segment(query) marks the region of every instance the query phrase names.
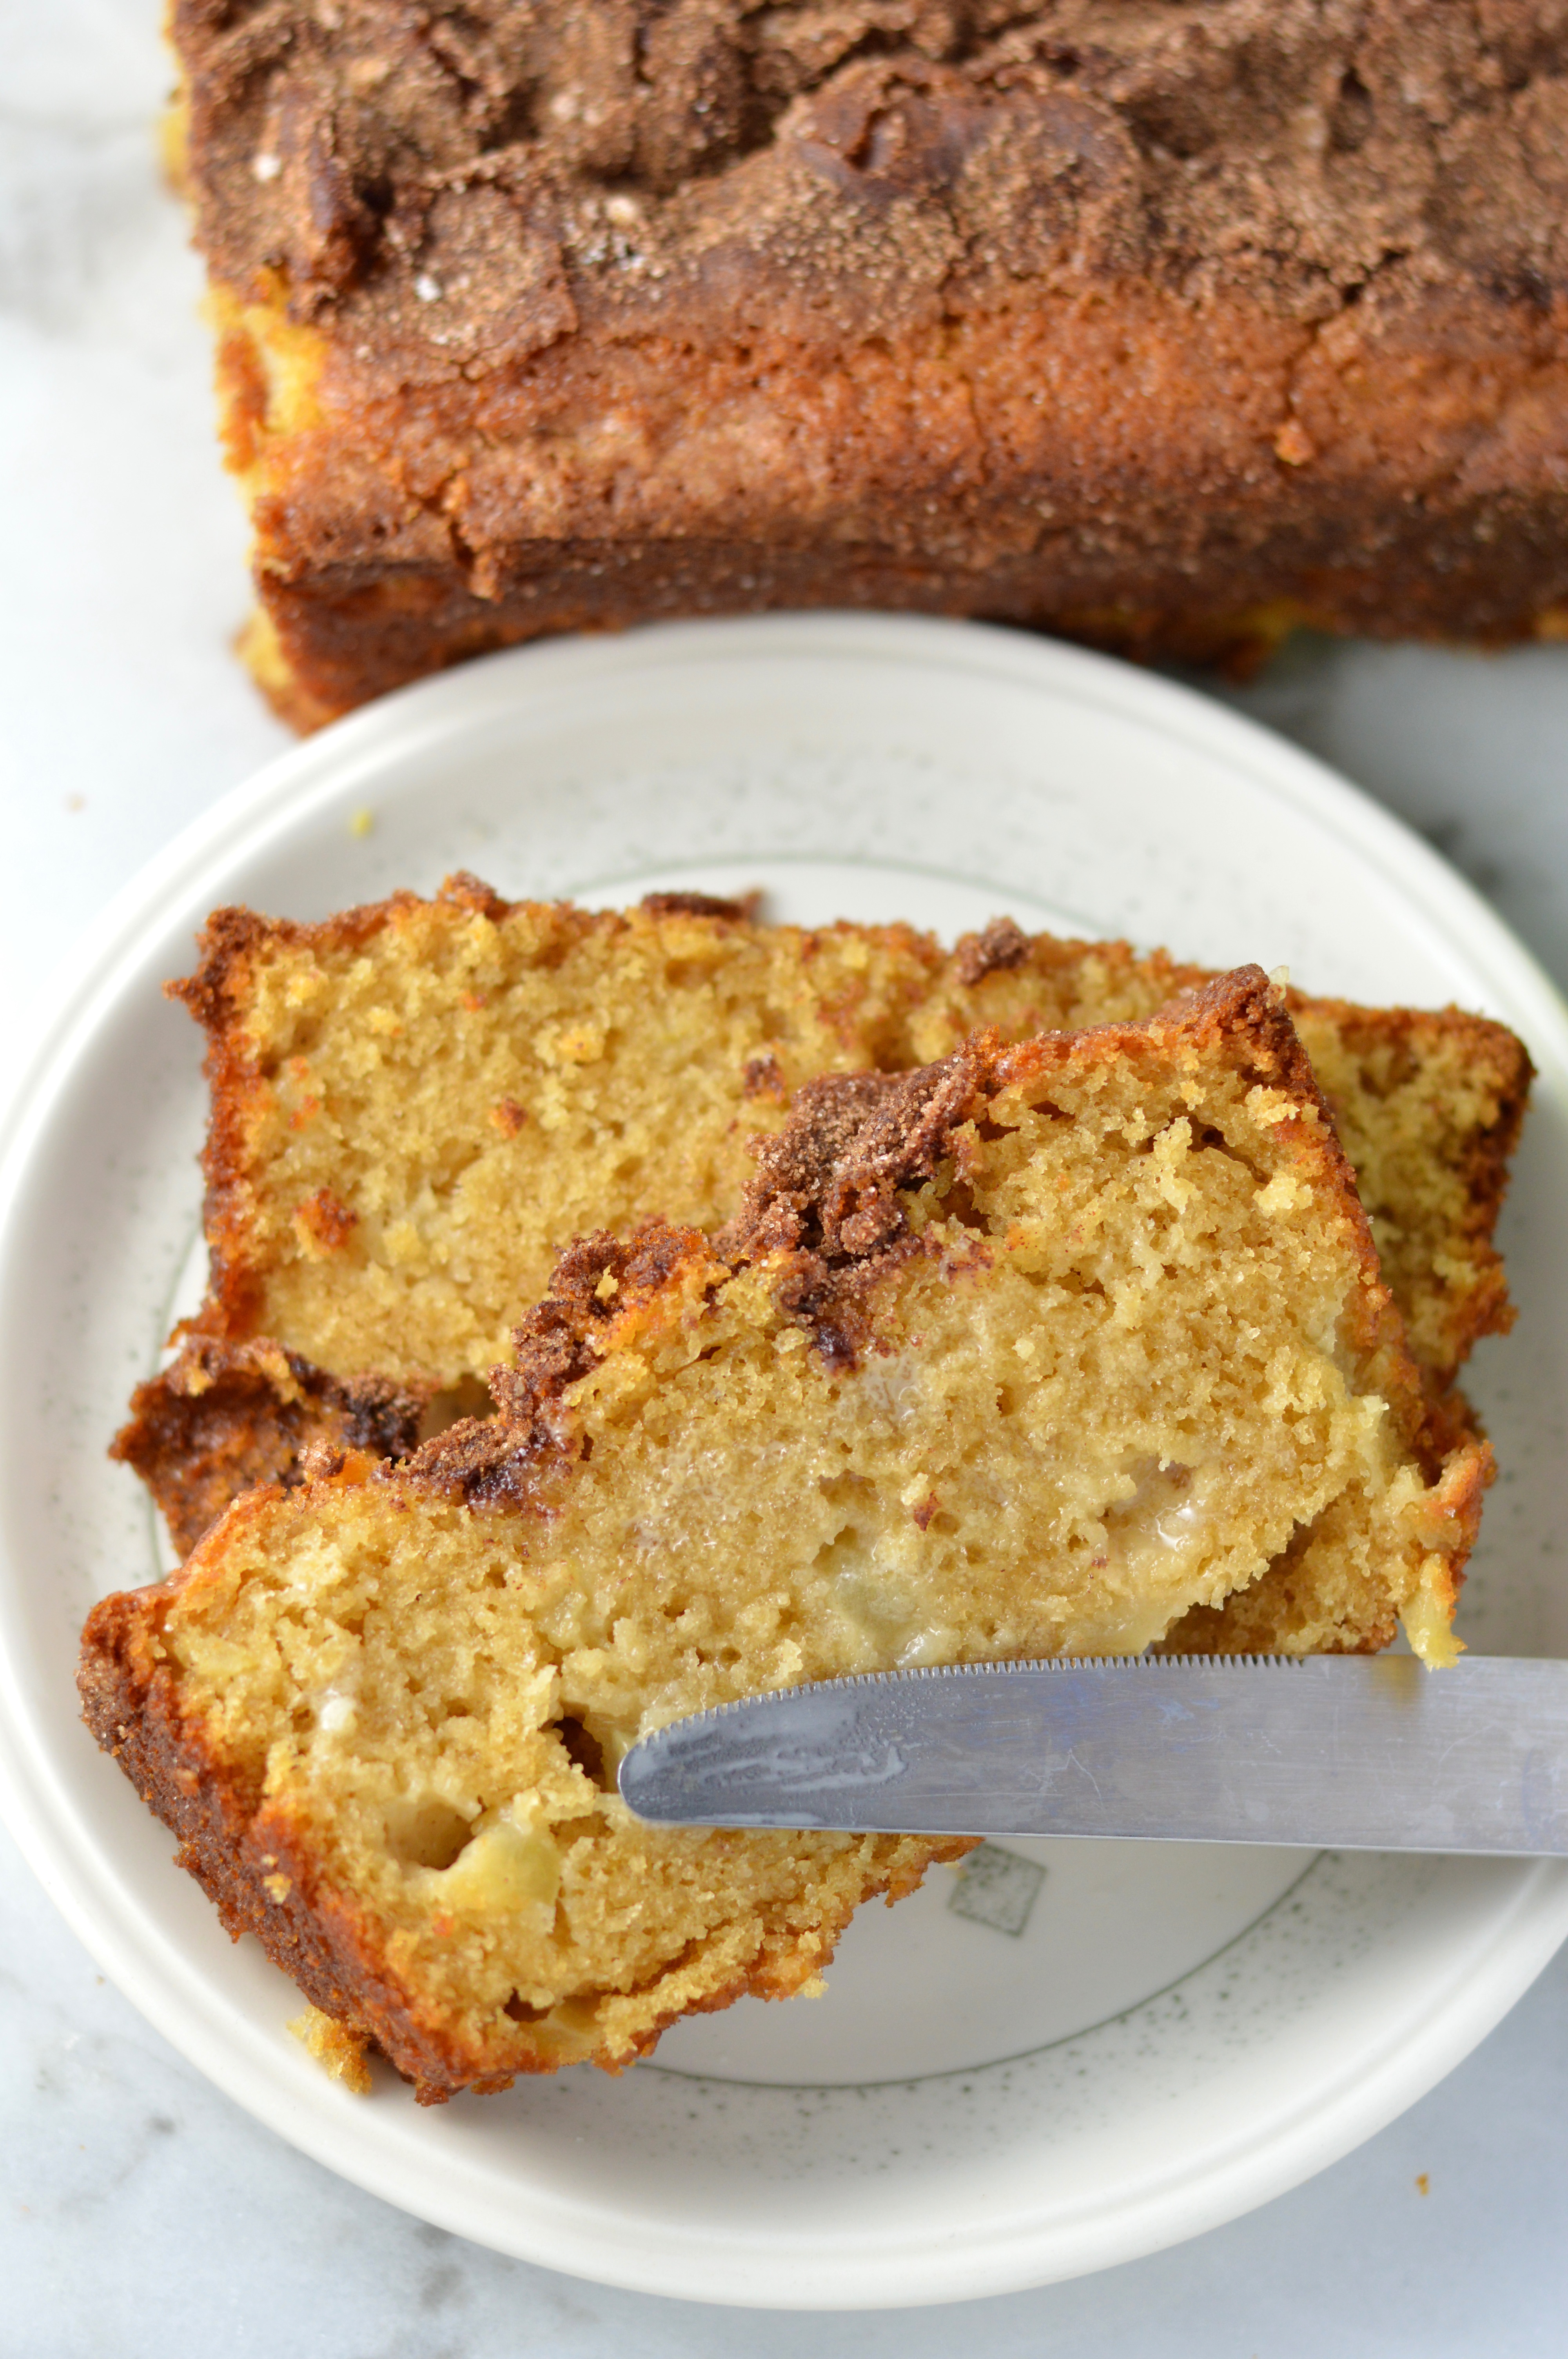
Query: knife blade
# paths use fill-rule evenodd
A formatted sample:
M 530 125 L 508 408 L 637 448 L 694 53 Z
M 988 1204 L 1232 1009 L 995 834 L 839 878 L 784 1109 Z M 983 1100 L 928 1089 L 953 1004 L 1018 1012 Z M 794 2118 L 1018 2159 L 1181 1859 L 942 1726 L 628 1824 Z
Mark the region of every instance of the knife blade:
M 1568 1856 L 1568 1661 L 1471 1657 L 1434 1673 L 1410 1657 L 1185 1658 L 1054 1660 L 884 1673 L 795 1688 L 744 1700 L 659 1729 L 629 1749 L 619 1768 L 620 1794 L 637 1816 L 662 1824 L 940 1834 L 1153 1838 L 1386 1851 Z

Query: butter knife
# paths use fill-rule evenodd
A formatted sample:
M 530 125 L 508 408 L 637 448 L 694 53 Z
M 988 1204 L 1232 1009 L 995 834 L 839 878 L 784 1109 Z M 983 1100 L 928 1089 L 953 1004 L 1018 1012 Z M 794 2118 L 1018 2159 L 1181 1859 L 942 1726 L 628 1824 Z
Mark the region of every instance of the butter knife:
M 899 1672 L 842 1680 L 757 1696 L 665 1727 L 631 1747 L 619 1767 L 620 1794 L 639 1818 L 665 1824 L 976 1835 L 1130 1837 L 1393 1851 L 1568 1856 L 1568 1661 L 1473 1657 L 1433 1673 L 1411 1657 L 1185 1658 L 1057 1660 Z

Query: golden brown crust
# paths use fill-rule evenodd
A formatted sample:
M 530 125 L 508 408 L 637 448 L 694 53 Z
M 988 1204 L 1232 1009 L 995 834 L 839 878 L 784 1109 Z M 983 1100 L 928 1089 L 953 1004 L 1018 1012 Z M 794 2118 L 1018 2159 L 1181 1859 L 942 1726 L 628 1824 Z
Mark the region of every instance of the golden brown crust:
M 129 1465 L 145 1480 L 182 1557 L 192 1549 L 209 1526 L 242 1493 L 265 1484 L 292 1485 L 301 1480 L 301 1465 L 313 1448 L 351 1449 L 395 1462 L 416 1449 L 426 1396 L 376 1375 L 344 1383 L 264 1337 L 232 1344 L 200 1333 L 187 1339 L 168 1368 L 135 1389 L 130 1418 L 111 1444 L 110 1457 Z
M 259 1795 L 242 1783 L 232 1762 L 218 1756 L 179 1709 L 178 1682 L 163 1656 L 158 1633 L 174 1585 L 112 1595 L 94 1607 L 84 1630 L 78 1680 L 85 1721 L 101 1745 L 114 1757 L 145 1802 L 178 1838 L 178 1862 L 203 1886 L 232 1940 L 250 1932 L 313 2004 L 356 2035 L 375 2038 L 424 2096 L 446 2094 L 453 2060 L 432 2048 L 398 1986 L 367 1946 L 351 1908 L 321 1889 L 309 1860 L 288 1841 L 287 1830 L 269 1823 Z
M 738 897 L 716 897 L 695 891 L 654 892 L 643 896 L 639 905 L 643 911 L 655 918 L 675 915 L 714 919 L 740 925 L 755 921 L 762 898 L 761 890 Z

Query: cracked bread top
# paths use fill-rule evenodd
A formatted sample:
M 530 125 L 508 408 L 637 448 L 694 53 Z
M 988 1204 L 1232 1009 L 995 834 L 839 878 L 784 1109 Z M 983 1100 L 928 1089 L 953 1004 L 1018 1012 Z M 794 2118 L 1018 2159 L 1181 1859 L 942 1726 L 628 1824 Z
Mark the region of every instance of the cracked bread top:
M 744 0 L 484 0 L 415 10 L 397 0 L 176 0 L 172 17 L 189 95 L 189 160 L 201 241 L 215 276 L 242 296 L 284 297 L 294 319 L 332 321 L 367 382 L 483 374 L 583 329 L 726 345 L 758 332 L 826 343 L 900 331 L 1042 278 L 1069 287 L 1135 276 L 1197 302 L 1228 289 L 1302 323 L 1330 321 L 1376 280 L 1396 290 L 1461 284 L 1546 308 L 1568 275 L 1568 7 L 1555 0 L 859 0 L 760 6 Z

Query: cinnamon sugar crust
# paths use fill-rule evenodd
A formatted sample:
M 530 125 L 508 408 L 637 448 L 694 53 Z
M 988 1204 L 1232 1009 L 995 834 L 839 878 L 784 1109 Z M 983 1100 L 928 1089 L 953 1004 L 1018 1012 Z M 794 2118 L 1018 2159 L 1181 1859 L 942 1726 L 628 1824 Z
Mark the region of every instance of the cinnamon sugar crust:
M 969 287 L 1068 258 L 1163 277 L 1191 296 L 1238 288 L 1290 316 L 1318 319 L 1393 259 L 1421 255 L 1432 283 L 1487 275 L 1501 288 L 1537 294 L 1563 268 L 1560 125 L 1563 11 L 1549 0 L 1495 0 L 1484 9 L 1237 0 L 1132 8 L 1084 0 L 1030 6 L 858 0 L 838 8 L 693 0 L 661 8 L 619 0 L 584 14 L 506 1 L 410 16 L 385 0 L 363 0 L 327 16 L 296 0 L 246 15 L 187 0 L 173 16 L 191 89 L 189 155 L 206 249 L 225 281 L 251 291 L 282 269 L 296 320 L 334 311 L 357 334 L 406 349 L 439 379 L 470 358 L 545 347 L 584 319 L 674 321 L 686 334 L 728 337 L 715 306 L 722 293 L 785 307 L 826 343 L 852 324 L 888 333 L 954 278 Z M 414 287 L 415 265 L 446 251 L 467 260 L 470 282 L 429 297 Z
M 176 0 L 198 234 L 219 295 L 226 443 L 251 507 L 266 629 L 255 655 L 271 693 L 305 724 L 485 646 L 659 614 L 841 603 L 991 614 L 1165 654 L 1264 647 L 1297 620 L 1358 631 L 1506 637 L 1557 629 L 1568 595 L 1563 479 L 1568 314 L 1568 27 L 1559 1 L 1064 0 L 1026 7 L 943 0 L 756 6 L 748 0 L 611 0 L 589 11 L 510 0 L 416 14 L 374 0 L 323 15 L 297 0 L 246 13 Z
M 198 1335 L 186 1338 L 169 1366 L 135 1389 L 130 1418 L 111 1444 L 111 1457 L 132 1467 L 146 1481 L 177 1549 L 185 1556 L 234 1498 L 259 1485 L 298 1484 L 314 1451 L 351 1450 L 395 1462 L 416 1449 L 427 1396 L 383 1377 L 364 1376 L 345 1383 L 264 1337 L 236 1343 Z

